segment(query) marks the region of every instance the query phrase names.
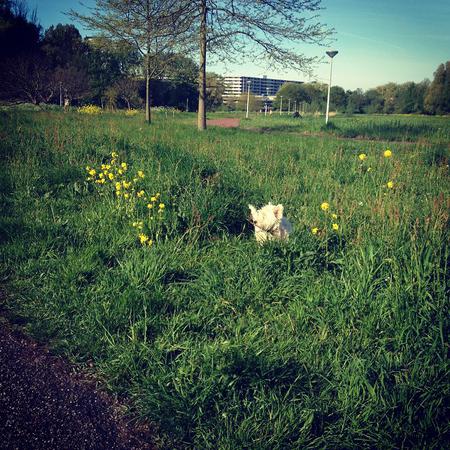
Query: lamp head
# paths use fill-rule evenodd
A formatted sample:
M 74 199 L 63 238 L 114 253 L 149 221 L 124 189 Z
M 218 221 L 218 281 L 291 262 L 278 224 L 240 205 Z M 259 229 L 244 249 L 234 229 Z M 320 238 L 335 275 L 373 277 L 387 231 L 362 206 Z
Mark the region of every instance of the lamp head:
M 326 54 L 331 58 L 332 58 L 338 54 L 338 51 L 336 50 L 328 50 L 330 51 L 326 51 Z

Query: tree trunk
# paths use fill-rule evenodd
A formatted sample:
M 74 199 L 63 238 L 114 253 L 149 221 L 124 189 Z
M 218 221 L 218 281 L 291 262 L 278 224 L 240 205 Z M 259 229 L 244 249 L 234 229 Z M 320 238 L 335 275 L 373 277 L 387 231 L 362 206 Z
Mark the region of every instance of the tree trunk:
M 206 0 L 202 0 L 201 7 L 201 17 L 199 41 L 200 47 L 200 56 L 199 79 L 199 91 L 198 114 L 198 130 L 206 130 L 206 37 L 206 25 L 207 13 Z
M 149 65 L 150 61 L 149 56 L 147 53 L 146 72 L 146 121 L 149 125 L 151 123 L 150 94 L 150 70 Z

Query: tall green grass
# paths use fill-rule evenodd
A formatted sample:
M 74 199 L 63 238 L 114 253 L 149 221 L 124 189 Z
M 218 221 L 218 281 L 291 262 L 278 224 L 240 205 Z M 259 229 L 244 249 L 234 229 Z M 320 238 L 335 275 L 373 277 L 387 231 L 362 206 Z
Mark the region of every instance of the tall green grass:
M 138 414 L 158 424 L 162 448 L 261 449 L 304 448 L 445 448 L 448 444 L 448 284 L 448 148 L 440 137 L 449 135 L 448 123 L 438 118 L 375 118 L 335 120 L 338 130 L 373 129 L 380 139 L 406 136 L 398 121 L 411 128 L 407 144 L 391 142 L 392 159 L 383 158 L 386 143 L 336 138 L 336 130 L 326 130 L 317 135 L 300 135 L 276 128 L 291 119 L 254 118 L 242 125 L 252 130 L 211 128 L 204 134 L 194 130 L 194 115 L 156 115 L 153 126 L 145 126 L 141 117 L 127 118 L 117 115 L 86 117 L 78 114 L 6 112 L 1 113 L 1 277 L 8 294 L 3 306 L 10 317 L 78 363 L 94 362 L 94 368 L 111 390 L 131 398 Z M 145 170 L 145 191 L 160 192 L 166 208 L 154 246 L 141 247 L 128 218 L 112 195 L 86 181 L 85 166 L 106 162 L 113 150 L 134 170 Z M 247 221 L 248 203 L 263 205 L 269 201 L 282 203 L 295 229 L 288 242 L 257 246 Z M 320 130 L 319 122 L 304 120 L 299 126 L 312 133 Z M 329 214 L 319 208 L 324 201 L 330 204 Z M 338 233 L 330 229 L 333 221 L 339 225 Z M 310 233 L 313 226 L 321 229 L 317 236 Z M 366 152 L 364 164 L 357 156 Z M 254 132 L 264 126 L 269 132 Z M 393 190 L 385 185 L 392 179 Z

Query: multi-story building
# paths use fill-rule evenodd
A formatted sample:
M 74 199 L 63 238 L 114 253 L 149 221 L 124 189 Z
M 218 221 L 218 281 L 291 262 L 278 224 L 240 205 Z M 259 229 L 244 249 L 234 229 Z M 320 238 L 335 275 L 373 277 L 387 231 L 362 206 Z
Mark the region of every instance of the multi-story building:
M 274 79 L 267 78 L 267 76 L 263 76 L 262 78 L 257 77 L 235 76 L 224 76 L 224 82 L 225 88 L 224 97 L 237 97 L 243 93 L 246 93 L 249 87 L 251 93 L 257 96 L 269 97 L 269 99 L 274 97 L 282 85 L 287 82 L 294 83 L 303 83 L 299 81 L 295 81 Z

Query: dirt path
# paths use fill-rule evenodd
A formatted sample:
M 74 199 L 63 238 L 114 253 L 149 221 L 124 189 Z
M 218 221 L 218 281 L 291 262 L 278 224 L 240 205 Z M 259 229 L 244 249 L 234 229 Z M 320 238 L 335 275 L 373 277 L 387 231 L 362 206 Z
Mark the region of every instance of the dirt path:
M 240 119 L 234 118 L 224 118 L 220 119 L 208 119 L 207 122 L 207 126 L 217 126 L 227 128 L 236 128 L 240 126 Z
M 4 320 L 0 318 L 0 448 L 7 450 L 31 450 L 35 449 L 56 450 L 95 450 L 99 449 L 112 450 L 145 450 L 155 449 L 148 426 L 135 427 L 127 423 L 116 401 L 98 390 L 94 381 L 81 373 L 61 358 L 53 356 L 42 346 L 20 332 L 11 328 Z

